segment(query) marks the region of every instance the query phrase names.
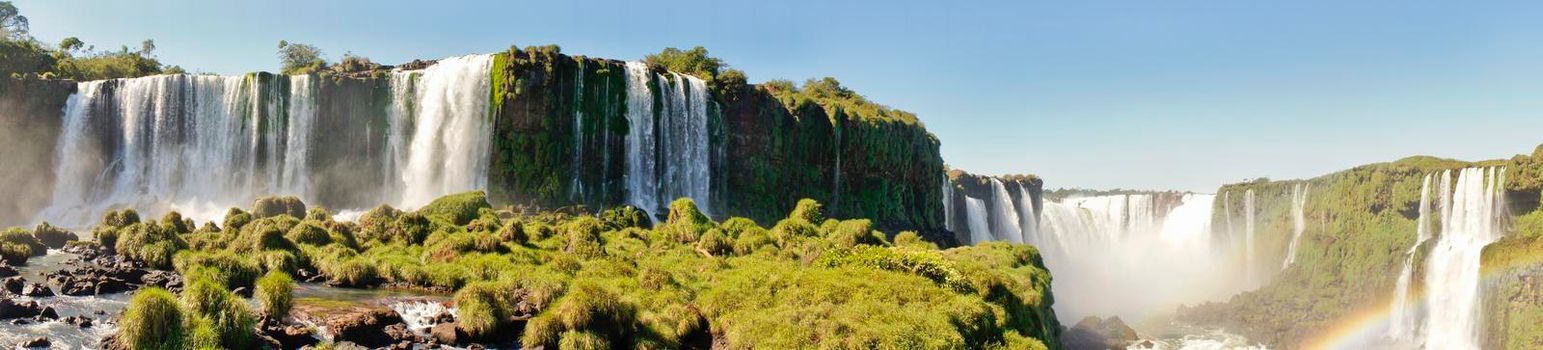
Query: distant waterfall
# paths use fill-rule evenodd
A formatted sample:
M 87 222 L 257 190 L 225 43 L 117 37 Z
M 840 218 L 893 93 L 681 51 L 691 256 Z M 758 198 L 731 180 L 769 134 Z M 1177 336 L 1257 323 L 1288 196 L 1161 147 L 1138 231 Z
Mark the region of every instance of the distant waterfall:
M 691 197 L 704 212 L 710 212 L 709 143 L 707 129 L 708 110 L 711 106 L 705 81 L 695 77 L 676 73 L 656 74 L 643 62 L 627 62 L 626 69 L 628 74 L 627 117 L 631 126 L 627 138 L 628 169 L 627 173 L 628 203 L 658 216 L 665 202 L 682 197 Z M 656 101 L 661 109 L 655 109 Z
M 486 188 L 492 129 L 489 116 L 491 88 L 490 73 L 493 57 L 489 55 L 472 55 L 444 59 L 424 70 L 415 87 L 415 127 L 408 151 L 407 165 L 402 176 L 405 193 L 399 203 L 405 207 L 421 206 L 443 194 Z
M 966 211 L 971 238 L 971 243 L 974 244 L 994 240 L 990 228 L 989 217 L 984 200 L 970 197 L 966 197 Z
M 1020 194 L 1017 207 L 1019 211 L 1018 215 L 1024 241 L 1029 241 L 1038 236 L 1040 232 L 1038 219 L 1033 198 L 1028 190 L 1020 185 L 1019 190 Z
M 992 233 L 993 239 L 1015 243 L 1024 243 L 1024 237 L 1022 224 L 1012 198 L 1000 180 L 992 178 L 991 182 L 993 195 L 995 202 L 992 218 Z
M 1204 194 L 1134 194 L 1068 198 L 1043 202 L 1039 232 L 1031 241 L 1040 247 L 1048 267 L 1057 273 L 1053 286 L 1057 296 L 1056 310 L 1063 318 L 1072 319 L 1090 315 L 1111 316 L 1117 315 L 1127 319 L 1141 318 L 1149 312 L 1180 304 L 1222 299 L 1241 289 L 1236 280 L 1215 278 L 1222 271 L 1234 271 L 1236 263 L 1228 260 L 1231 256 L 1211 248 L 1211 220 L 1216 196 Z
M 1451 171 L 1443 172 L 1438 227 L 1435 245 L 1430 251 L 1424 277 L 1425 294 L 1423 313 L 1400 312 L 1389 330 L 1389 336 L 1422 344 L 1426 349 L 1480 349 L 1482 310 L 1479 300 L 1480 284 L 1480 258 L 1483 247 L 1501 238 L 1503 231 L 1501 223 L 1505 215 L 1503 189 L 1504 167 L 1474 167 L 1457 171 L 1455 182 L 1451 182 Z M 1421 233 L 1429 224 L 1427 203 L 1423 203 L 1418 235 L 1425 236 L 1431 232 Z M 1407 300 L 1409 283 L 1401 281 L 1402 293 Z M 1394 310 L 1408 306 L 1395 304 Z
M 329 118 L 318 105 L 319 77 L 309 75 L 283 76 L 256 74 L 238 76 L 168 75 L 78 83 L 77 92 L 68 99 L 54 170 L 56 179 L 52 203 L 35 218 L 73 227 L 87 226 L 108 209 L 134 208 L 154 217 L 172 209 L 197 220 L 217 220 L 230 207 L 245 206 L 258 196 L 288 194 L 315 201 L 315 177 L 319 171 L 318 157 L 348 154 L 382 166 L 363 170 L 384 174 L 384 182 L 355 189 L 381 193 L 381 200 L 412 208 L 446 193 L 485 188 L 491 136 L 489 110 L 491 55 L 447 58 L 419 72 L 394 72 L 389 80 L 392 100 L 385 117 L 384 146 L 369 150 L 317 147 L 335 134 L 318 128 Z M 368 120 L 346 121 L 367 128 Z
M 297 75 L 289 77 L 290 86 L 289 97 L 287 135 L 286 140 L 287 144 L 282 173 L 281 186 L 282 192 L 307 197 L 308 193 L 310 141 L 317 117 L 316 88 L 311 75 Z
M 945 229 L 949 231 L 956 231 L 954 220 L 955 213 L 953 196 L 954 196 L 953 186 L 947 175 L 945 173 L 942 189 L 943 194 L 942 199 L 944 211 L 945 225 Z
M 1429 216 L 1430 202 L 1430 186 L 1433 174 L 1427 174 L 1422 181 L 1416 230 L 1417 236 L 1415 243 L 1406 251 L 1404 263 L 1395 287 L 1395 293 L 1391 306 L 1390 323 L 1387 336 L 1394 339 L 1405 339 L 1412 338 L 1416 333 L 1419 314 L 1406 308 L 1409 303 L 1409 295 L 1410 283 L 1413 278 L 1414 255 L 1418 249 L 1430 236 L 1430 220 Z M 1445 198 L 1450 178 L 1450 173 L 1443 171 L 1441 179 L 1441 193 Z M 1442 200 L 1443 207 L 1447 201 Z
M 1245 192 L 1244 199 L 1245 233 L 1244 246 L 1245 256 L 1243 268 L 1245 269 L 1245 283 L 1250 286 L 1256 285 L 1257 280 L 1256 273 L 1255 230 L 1255 195 L 1253 190 L 1250 189 Z
M 1293 235 L 1289 243 L 1287 252 L 1281 267 L 1284 270 L 1295 262 L 1300 239 L 1305 230 L 1305 204 L 1310 185 L 1306 183 L 1298 183 L 1293 187 L 1292 198 Z

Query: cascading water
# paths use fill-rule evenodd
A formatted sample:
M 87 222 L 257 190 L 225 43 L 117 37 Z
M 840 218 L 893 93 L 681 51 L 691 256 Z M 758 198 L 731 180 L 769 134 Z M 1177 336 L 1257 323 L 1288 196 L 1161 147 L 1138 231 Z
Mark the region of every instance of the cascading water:
M 955 218 L 954 203 L 954 193 L 952 184 L 949 180 L 947 175 L 945 173 L 942 189 L 943 194 L 942 199 L 944 211 L 945 229 L 949 231 L 956 231 L 954 222 Z
M 406 167 L 402 175 L 404 193 L 399 205 L 410 208 L 423 205 L 443 194 L 486 188 L 492 130 L 489 115 L 491 90 L 490 73 L 493 57 L 489 55 L 471 55 L 444 59 L 425 69 L 415 85 L 415 128 L 409 146 Z
M 323 139 L 316 76 L 282 76 L 256 74 L 241 76 L 170 75 L 78 83 L 77 92 L 68 99 L 56 160 L 54 201 L 34 219 L 72 227 L 87 227 L 104 210 L 132 207 L 151 216 L 174 209 L 195 220 L 216 220 L 230 207 L 243 206 L 262 195 L 291 194 L 313 201 L 313 159 L 358 149 L 319 148 L 314 144 Z M 360 157 L 379 160 L 386 180 L 373 190 L 390 195 L 379 199 L 410 208 L 444 194 L 485 187 L 491 132 L 489 110 L 491 55 L 448 58 L 420 72 L 394 72 L 390 79 L 393 100 L 386 113 L 385 146 Z
M 1038 237 L 1040 233 L 1038 215 L 1036 212 L 1033 198 L 1030 193 L 1026 188 L 1019 186 L 1020 195 L 1017 207 L 1019 210 L 1018 216 L 1020 219 L 1020 227 L 1022 228 L 1024 240 L 1028 241 Z
M 1294 263 L 1300 239 L 1305 230 L 1305 204 L 1307 195 L 1310 188 L 1310 184 L 1300 183 L 1293 186 L 1292 201 L 1293 235 L 1288 245 L 1288 249 L 1281 268 L 1284 270 Z
M 1067 198 L 1043 203 L 1040 232 L 1032 241 L 1043 249 L 1046 266 L 1057 273 L 1052 287 L 1057 296 L 1056 311 L 1063 319 L 1077 319 L 1084 316 L 1119 316 L 1125 319 L 1140 319 L 1152 312 L 1181 304 L 1221 299 L 1243 288 L 1234 281 L 1215 278 L 1222 271 L 1233 271 L 1237 262 L 1226 260 L 1232 256 L 1212 249 L 1210 224 L 1216 196 L 1203 194 L 1185 194 L 1169 209 L 1173 197 L 1166 195 L 1138 194 Z
M 1505 205 L 1503 193 L 1504 169 L 1499 167 L 1461 169 L 1458 173 L 1449 193 L 1444 189 L 1435 245 L 1430 251 L 1424 276 L 1425 296 L 1423 302 L 1424 312 L 1419 314 L 1404 312 L 1396 335 L 1404 340 L 1422 344 L 1426 349 L 1480 349 L 1482 310 L 1479 302 L 1480 282 L 1480 258 L 1483 247 L 1501 238 Z M 1442 177 L 1444 187 L 1451 176 L 1445 172 Z M 1406 320 L 1415 317 L 1423 319 L 1411 322 Z M 1421 219 L 1422 225 L 1429 223 L 1428 219 Z M 1395 335 L 1391 326 L 1389 335 Z M 1407 305 L 1394 305 L 1396 309 Z M 1411 323 L 1419 326 L 1408 327 Z
M 684 197 L 692 198 L 703 211 L 710 213 L 709 143 L 707 129 L 708 111 L 712 106 L 705 81 L 692 76 L 674 73 L 656 74 L 643 62 L 627 62 L 626 69 L 628 74 L 627 115 L 630 125 L 627 141 L 628 168 L 627 177 L 629 203 L 654 215 L 659 215 L 663 204 L 661 198 L 668 200 Z M 658 91 L 660 109 L 655 109 L 655 91 Z
M 1255 195 L 1253 190 L 1250 189 L 1245 192 L 1244 199 L 1245 232 L 1244 247 L 1244 265 L 1245 281 L 1246 285 L 1253 286 L 1257 283 L 1256 271 L 1255 234 Z
M 966 211 L 972 244 L 989 241 L 993 239 L 990 229 L 989 217 L 984 200 L 970 197 L 966 197 Z
M 1024 243 L 1022 223 L 1012 200 L 1004 185 L 999 179 L 991 178 L 992 192 L 995 202 L 992 218 L 992 235 L 994 240 L 1000 240 L 1015 243 Z
M 1388 331 L 1388 336 L 1393 339 L 1406 339 L 1413 338 L 1417 331 L 1417 322 L 1420 317 L 1415 310 L 1410 310 L 1406 307 L 1409 303 L 1409 292 L 1413 271 L 1414 255 L 1419 247 L 1430 237 L 1429 209 L 1430 205 L 1429 190 L 1433 174 L 1427 174 L 1422 181 L 1417 223 L 1417 237 L 1415 243 L 1408 249 L 1403 266 L 1395 287 L 1395 292 L 1390 309 L 1390 323 Z M 1449 173 L 1444 171 L 1441 178 L 1442 184 L 1442 196 L 1446 195 L 1445 185 L 1450 178 Z M 1444 199 L 1442 205 L 1446 205 Z

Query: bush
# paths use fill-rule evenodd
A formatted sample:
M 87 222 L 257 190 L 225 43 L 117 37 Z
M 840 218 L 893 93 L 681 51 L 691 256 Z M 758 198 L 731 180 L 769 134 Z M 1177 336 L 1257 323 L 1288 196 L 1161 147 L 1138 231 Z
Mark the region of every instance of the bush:
M 290 196 L 283 196 L 281 197 L 265 197 L 257 199 L 253 205 L 252 214 L 257 219 L 267 218 L 280 215 L 288 215 L 293 218 L 298 219 L 306 217 L 306 206 L 298 197 Z
M 880 232 L 874 230 L 871 221 L 864 219 L 857 220 L 848 220 L 839 222 L 833 230 L 829 232 L 829 239 L 838 246 L 847 247 L 851 247 L 862 244 L 871 245 L 885 245 L 884 235 Z
M 323 270 L 323 273 L 327 274 L 333 284 L 346 287 L 364 287 L 373 285 L 378 282 L 379 277 L 378 271 L 373 263 L 367 259 L 355 257 L 345 260 L 338 264 L 334 268 Z
M 388 232 L 402 214 L 401 211 L 387 205 L 380 205 L 361 215 L 358 221 L 360 228 L 359 232 L 365 240 L 386 240 Z
M 498 239 L 502 241 L 517 244 L 525 244 L 531 241 L 530 237 L 525 231 L 525 224 L 521 221 L 517 219 L 512 219 L 501 227 L 497 234 Z
M 303 219 L 306 220 L 322 222 L 331 222 L 331 216 L 325 208 L 317 207 L 308 209 Z
M 531 320 L 526 329 L 524 341 L 526 346 L 558 346 L 559 335 L 567 331 L 585 331 L 607 339 L 628 339 L 636 329 L 635 311 L 631 305 L 624 303 L 618 295 L 594 281 L 582 281 L 575 283 L 568 293 L 560 299 L 554 307 Z
M 566 239 L 564 251 L 580 258 L 591 259 L 603 256 L 604 252 L 601 242 L 601 222 L 593 217 L 582 217 L 565 224 L 563 229 Z
M 236 253 L 253 254 L 267 250 L 297 250 L 294 244 L 285 237 L 285 232 L 298 226 L 284 222 L 274 221 L 271 217 L 267 219 L 261 219 L 246 226 L 232 243 L 230 247 Z
M 63 248 L 68 241 L 79 241 L 79 236 L 74 233 L 51 225 L 45 221 L 34 228 L 32 235 L 40 242 L 48 248 L 57 249 Z
M 219 283 L 222 287 L 231 289 L 244 288 L 251 290 L 256 280 L 262 272 L 260 266 L 250 258 L 227 252 L 191 252 L 177 255 L 175 262 L 175 270 L 184 275 L 186 281 L 194 278 L 190 275 L 197 275 Z
M 0 259 L 3 259 L 15 265 L 24 265 L 29 258 L 35 256 L 41 256 L 45 254 L 47 247 L 27 230 L 20 228 L 11 228 L 0 233 Z
M 223 226 L 226 231 L 233 233 L 240 232 L 245 226 L 253 221 L 252 215 L 238 208 L 231 208 L 226 215 L 223 222 Z
M 427 205 L 417 210 L 417 213 L 430 218 L 438 218 L 457 225 L 465 225 L 478 217 L 479 210 L 492 207 L 487 200 L 485 192 L 481 191 L 470 191 L 444 196 L 436 199 Z
M 433 230 L 434 226 L 432 222 L 424 216 L 416 212 L 402 214 L 388 230 L 385 236 L 387 242 L 396 242 L 408 244 L 421 244 Z
M 235 349 L 248 348 L 255 336 L 256 320 L 244 300 L 221 285 L 219 281 L 211 279 L 209 274 L 194 273 L 180 297 L 182 306 L 191 317 L 195 346 L 209 346 L 216 342 L 207 335 L 217 335 L 219 348 Z M 199 328 L 210 328 L 203 331 Z
M 770 232 L 764 229 L 756 227 L 742 231 L 733 243 L 733 249 L 735 254 L 743 256 L 751 254 L 763 247 L 771 246 L 776 244 L 776 240 L 772 237 Z
M 633 206 L 621 206 L 614 208 L 608 209 L 601 214 L 601 220 L 605 225 L 608 230 L 621 230 L 627 228 L 650 228 L 652 221 L 648 217 L 647 213 Z
M 175 296 L 165 290 L 154 287 L 148 287 L 135 293 L 119 322 L 118 345 L 134 349 L 177 350 L 181 348 L 183 316 Z
M 122 228 L 134 224 L 140 223 L 140 218 L 136 210 L 130 209 L 124 209 L 120 211 L 111 211 L 105 214 L 102 220 L 101 225 L 117 228 Z
M 716 225 L 704 214 L 699 209 L 691 198 L 680 198 L 671 203 L 668 219 L 665 224 L 660 230 L 667 237 L 681 243 L 689 243 L 695 241 L 708 230 Z
M 733 251 L 733 241 L 728 237 L 719 229 L 712 229 L 707 231 L 697 243 L 697 248 L 714 256 L 722 256 Z
M 160 221 L 160 226 L 174 233 L 183 234 L 192 232 L 194 226 L 187 221 L 176 211 L 171 211 L 163 216 Z
M 821 204 L 814 200 L 805 198 L 798 201 L 793 211 L 789 214 L 788 218 L 792 218 L 801 219 L 809 223 L 820 223 L 825 221 Z
M 502 329 L 507 326 L 511 305 L 503 296 L 508 294 L 505 285 L 493 282 L 482 282 L 468 285 L 455 294 L 456 305 L 459 309 L 457 322 L 459 327 L 472 339 L 491 340 Z
M 302 244 L 308 244 L 318 246 L 323 246 L 332 243 L 332 234 L 320 226 L 321 222 L 311 221 L 307 220 L 295 226 L 283 236 L 291 242 Z
M 924 240 L 920 235 L 913 231 L 903 231 L 894 237 L 894 246 L 909 247 L 918 249 L 935 250 L 940 249 L 937 245 L 931 242 Z
M 288 315 L 293 304 L 294 282 L 289 275 L 283 272 L 273 271 L 256 281 L 254 297 L 258 302 L 259 312 L 273 319 L 281 320 Z
M 789 218 L 780 221 L 772 228 L 771 233 L 780 246 L 787 247 L 805 238 L 812 237 L 817 237 L 819 233 L 817 228 L 809 222 L 800 218 Z
M 172 259 L 178 250 L 187 249 L 187 243 L 177 234 L 154 223 L 136 223 L 118 230 L 119 235 L 116 239 L 115 250 L 119 254 L 144 262 L 154 268 L 167 269 L 172 267 Z

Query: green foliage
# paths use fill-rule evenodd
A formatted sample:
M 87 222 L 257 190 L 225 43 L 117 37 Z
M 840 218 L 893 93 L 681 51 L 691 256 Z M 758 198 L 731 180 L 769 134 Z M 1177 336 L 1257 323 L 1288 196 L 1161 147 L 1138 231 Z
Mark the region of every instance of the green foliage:
M 135 349 L 172 350 L 180 350 L 183 331 L 182 324 L 184 317 L 175 296 L 165 290 L 153 286 L 136 292 L 130 301 L 119 324 L 118 340 L 120 344 Z
M 436 199 L 416 212 L 428 218 L 435 218 L 459 225 L 465 225 L 478 217 L 481 209 L 492 208 L 487 200 L 486 193 L 482 191 L 471 191 L 444 196 Z
M 306 206 L 298 197 L 290 196 L 284 196 L 280 197 L 265 197 L 257 199 L 253 204 L 252 213 L 255 219 L 261 219 L 281 215 L 287 215 L 293 218 L 297 219 L 306 217 Z
M 0 233 L 0 258 L 14 265 L 24 265 L 29 258 L 35 256 L 41 256 L 45 254 L 47 247 L 40 241 L 25 229 L 19 228 L 10 228 Z
M 825 218 L 823 212 L 822 205 L 815 200 L 806 198 L 799 200 L 793 211 L 789 214 L 788 218 L 793 219 L 800 219 L 809 223 L 817 223 L 824 222 Z
M 306 44 L 296 43 L 281 40 L 278 45 L 278 50 L 277 54 L 280 60 L 282 74 L 289 75 L 309 74 L 326 69 L 328 65 L 321 50 L 315 46 Z
M 456 305 L 459 309 L 458 327 L 474 339 L 490 339 L 504 326 L 509 315 L 509 311 L 513 306 L 510 300 L 506 299 L 508 286 L 501 283 L 491 282 L 482 282 L 468 285 L 455 294 Z
M 648 228 L 651 224 L 651 220 L 648 218 L 647 213 L 633 206 L 628 205 L 613 208 L 605 211 L 601 214 L 600 218 L 608 230 L 619 230 L 627 228 Z
M 667 48 L 659 53 L 647 55 L 645 60 L 648 64 L 666 69 L 666 70 L 694 75 L 705 80 L 713 80 L 726 65 L 721 59 L 709 56 L 708 51 L 701 45 L 688 50 L 682 50 L 675 48 Z
M 258 302 L 259 312 L 275 319 L 282 319 L 288 315 L 293 305 L 294 282 L 288 274 L 278 271 L 273 271 L 256 281 L 256 286 L 253 296 Z
M 698 208 L 694 201 L 689 198 L 679 198 L 672 202 L 669 209 L 668 221 L 659 229 L 668 237 L 680 243 L 688 243 L 696 241 L 703 234 L 716 226 L 705 214 L 703 214 Z
M 213 282 L 217 282 L 223 288 L 244 288 L 251 289 L 262 272 L 262 267 L 251 258 L 226 251 L 216 252 L 187 252 L 176 257 L 174 266 L 175 270 L 184 275 L 198 275 Z
M 283 236 L 294 243 L 322 246 L 332 243 L 332 234 L 322 227 L 323 223 L 307 220 L 296 225 Z
M 177 252 L 188 247 L 187 242 L 176 232 L 169 228 L 151 222 L 133 224 L 118 230 L 119 235 L 116 239 L 115 250 L 118 254 L 144 262 L 151 267 L 167 269 L 172 267 L 173 258 Z
M 215 347 L 231 349 L 246 348 L 255 337 L 256 319 L 243 299 L 223 286 L 219 281 L 212 278 L 216 273 L 195 272 L 191 274 L 187 285 L 180 295 L 181 304 L 188 317 L 192 347 L 199 348 Z
M 243 227 L 251 222 L 253 218 L 251 214 L 244 211 L 239 208 L 230 208 L 224 218 L 223 226 L 227 232 L 240 232 Z

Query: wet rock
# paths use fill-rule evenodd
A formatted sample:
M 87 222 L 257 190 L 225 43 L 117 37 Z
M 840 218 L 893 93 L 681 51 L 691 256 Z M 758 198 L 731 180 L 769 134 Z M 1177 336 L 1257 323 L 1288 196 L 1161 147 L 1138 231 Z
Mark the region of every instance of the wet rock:
M 273 339 L 279 346 L 274 348 L 287 349 L 296 349 L 314 345 L 319 342 L 312 329 L 299 324 L 287 324 L 264 316 L 259 323 L 259 329 L 264 337 Z
M 432 338 L 440 343 L 450 345 L 459 345 L 467 340 L 467 334 L 463 331 L 454 323 L 440 323 L 433 327 L 430 332 Z
M 399 334 L 405 331 L 405 323 L 399 314 L 388 308 L 370 308 L 362 310 L 357 310 L 327 320 L 326 325 L 332 333 L 335 340 L 352 342 L 367 347 L 382 347 L 389 346 L 397 342 Z M 392 331 L 388 333 L 388 326 L 395 326 L 399 325 L 402 327 L 391 327 Z
M 89 328 L 93 326 L 93 320 L 90 318 L 82 316 L 70 316 L 70 317 L 61 318 L 61 322 L 72 325 L 76 326 L 79 328 Z
M 13 295 L 20 295 L 26 286 L 26 281 L 20 277 L 11 277 L 0 281 L 0 289 L 3 289 L 7 293 Z
M 17 347 L 24 348 L 46 348 L 51 346 L 51 340 L 47 337 L 39 337 L 20 343 Z
M 1137 332 L 1117 317 L 1111 317 L 1107 319 L 1101 319 L 1095 316 L 1089 316 L 1080 321 L 1062 335 L 1062 342 L 1065 348 L 1073 350 L 1094 349 L 1100 350 L 1105 349 L 1123 349 L 1140 340 Z
M 42 306 L 36 301 L 20 302 L 10 299 L 0 299 L 0 320 L 37 317 L 43 313 L 45 309 L 52 312 L 52 308 L 46 308 Z M 54 318 L 57 318 L 57 314 L 54 314 Z
M 29 283 L 24 286 L 19 294 L 23 296 L 34 297 L 48 297 L 56 295 L 48 286 L 40 283 Z
M 18 276 L 19 272 L 15 268 L 0 262 L 0 278 Z

